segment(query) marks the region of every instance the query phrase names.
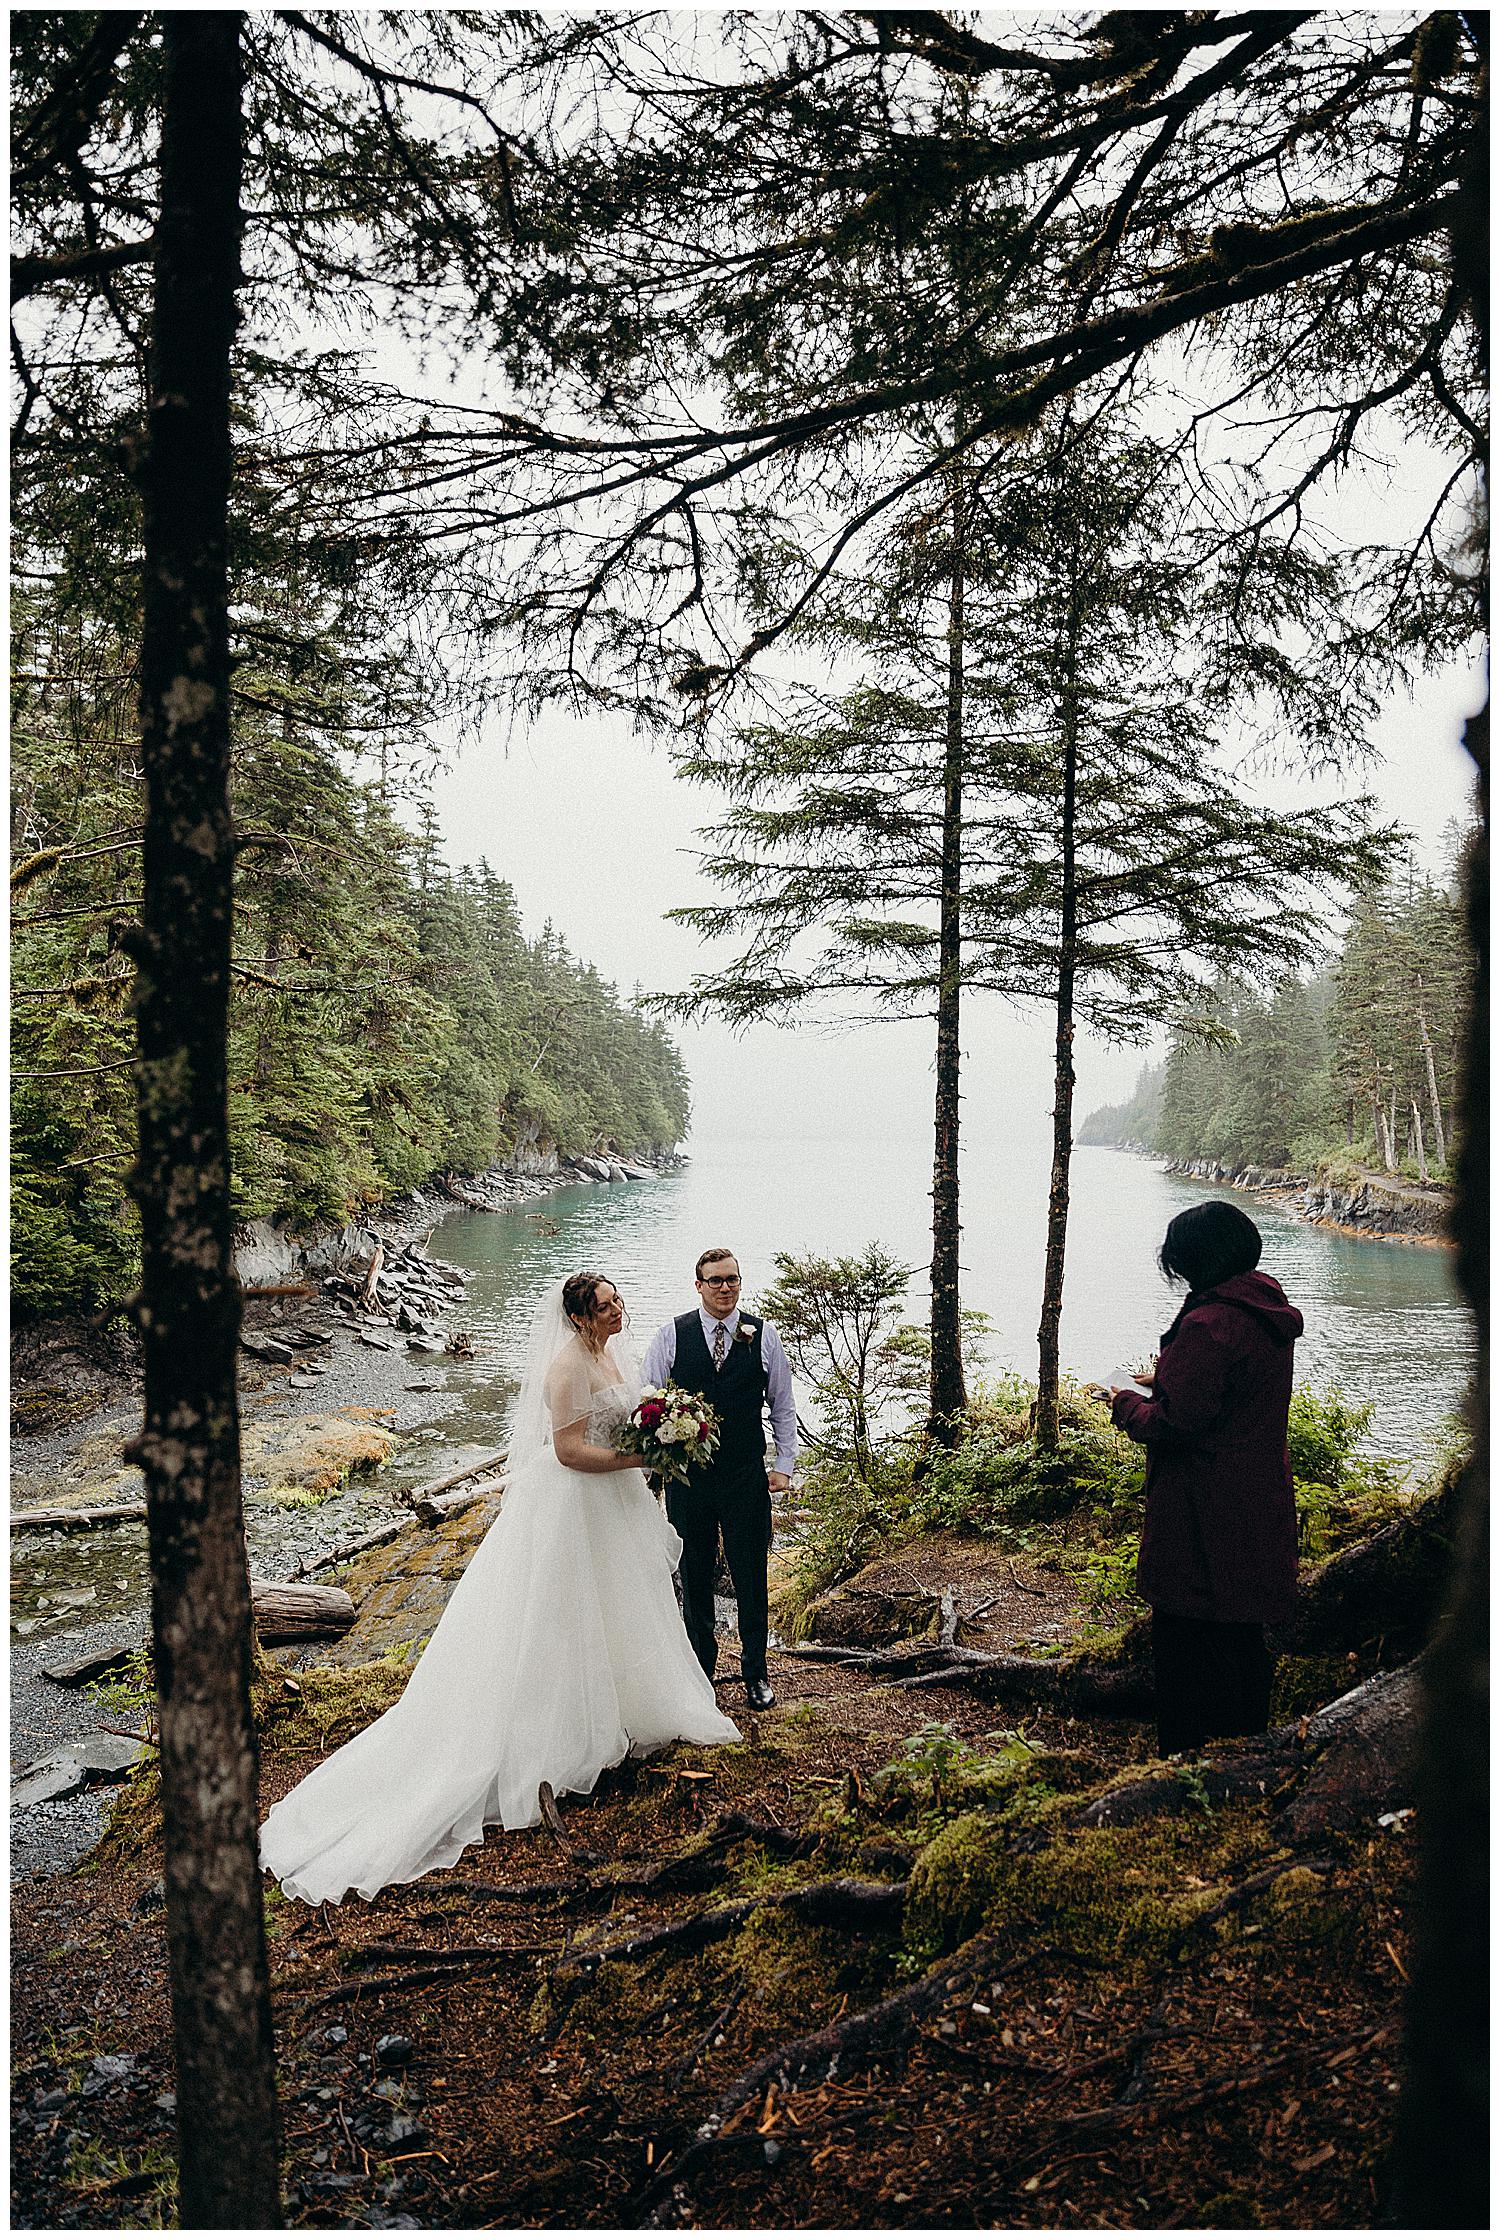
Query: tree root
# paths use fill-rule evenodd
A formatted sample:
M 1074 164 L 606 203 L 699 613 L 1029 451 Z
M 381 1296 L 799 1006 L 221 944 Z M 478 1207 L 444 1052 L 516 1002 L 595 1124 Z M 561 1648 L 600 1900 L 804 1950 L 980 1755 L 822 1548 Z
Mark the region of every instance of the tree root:
M 683 2084 L 699 2065 L 703 2055 L 733 2018 L 749 1989 L 749 1978 L 741 1978 L 728 2001 L 680 2059 L 673 2073 L 673 2084 Z
M 733 1810 L 720 1814 L 699 1840 L 665 1860 L 649 1859 L 625 1863 L 625 1870 L 512 1885 L 456 1877 L 432 1886 L 438 1897 L 453 1893 L 519 1906 L 555 1902 L 568 1911 L 609 1903 L 617 1896 L 643 1894 L 654 1890 L 697 1891 L 710 1887 L 728 1871 L 728 1854 L 739 1842 L 753 1842 L 779 1858 L 795 1858 L 813 1849 L 815 1836 Z
M 1334 1861 L 1326 1857 L 1308 1858 L 1292 1855 L 1242 1882 L 1196 1916 L 1178 1932 L 1169 1945 L 1168 1958 L 1175 1961 L 1188 1946 L 1201 1942 L 1218 1923 L 1233 1912 L 1243 1918 L 1251 1902 L 1271 1888 L 1288 1873 L 1299 1870 L 1326 1875 L 1334 1872 Z
M 1394 1648 L 1403 1658 L 1413 1655 L 1431 1637 L 1451 1581 L 1459 1479 L 1455 1473 L 1408 1512 L 1363 1541 L 1304 1573 L 1293 1618 L 1275 1633 L 1272 1645 L 1292 1653 L 1339 1653 L 1379 1641 Z
M 299 2022 L 324 2007 L 371 1994 L 379 1994 L 459 1981 L 474 1973 L 488 1973 L 503 1965 L 507 1959 L 547 1953 L 555 1949 L 550 1946 L 518 1945 L 506 1948 L 492 1948 L 478 1959 L 459 1954 L 441 1964 L 419 1967 L 390 1976 L 367 1976 L 299 2000 L 293 2010 Z
M 1313 1716 L 1263 1735 L 1218 1743 L 1193 1762 L 1173 1763 L 1120 1783 L 1089 1800 L 1071 1817 L 1077 1827 L 1126 1825 L 1205 1804 L 1216 1806 L 1246 1797 L 1269 1797 L 1280 1805 L 1271 1832 L 1281 1840 L 1298 1844 L 1363 1824 L 1411 1799 L 1412 1765 L 1420 1689 L 1418 1663 L 1377 1674 Z
M 669 1950 L 681 1958 L 735 1935 L 755 1913 L 774 1908 L 808 1924 L 863 1930 L 900 1927 L 907 1889 L 906 1882 L 884 1883 L 841 1878 L 778 1893 L 770 1892 L 649 1929 L 619 1943 L 568 1957 L 556 1973 L 566 1977 L 591 1975 L 605 1964 L 635 1964 Z

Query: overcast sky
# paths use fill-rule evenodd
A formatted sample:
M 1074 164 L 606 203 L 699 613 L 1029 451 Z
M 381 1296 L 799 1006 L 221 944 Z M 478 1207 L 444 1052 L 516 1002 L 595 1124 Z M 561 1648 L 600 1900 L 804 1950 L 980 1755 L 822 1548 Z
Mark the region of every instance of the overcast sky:
M 556 710 L 507 734 L 502 727 L 466 749 L 436 781 L 434 799 L 452 863 L 486 858 L 514 887 L 530 935 L 550 916 L 574 949 L 624 989 L 681 989 L 700 966 L 700 936 L 662 916 L 671 906 L 716 899 L 694 861 L 694 830 L 716 814 L 716 795 L 673 778 L 666 751 L 633 734 L 626 718 L 596 714 L 580 720 Z M 694 1130 L 786 1140 L 838 1137 L 869 1144 L 894 1131 L 906 1137 L 931 1125 L 932 1028 L 913 1020 L 843 1031 L 759 1028 L 737 1037 L 716 1026 L 678 1031 L 694 1085 Z M 1255 789 L 1280 808 L 1368 785 L 1417 837 L 1422 857 L 1437 866 L 1445 823 L 1466 814 L 1472 771 L 1460 744 L 1461 723 L 1481 694 L 1477 673 L 1455 669 L 1389 708 L 1378 730 L 1382 762 L 1359 781 L 1278 776 L 1257 781 Z M 1001 1142 L 1013 1131 L 1033 1139 L 1046 1128 L 1051 1101 L 1051 1033 L 1045 1018 L 1017 1014 L 990 996 L 966 997 L 966 1130 L 970 1143 Z M 1084 1038 L 1078 1052 L 1078 1113 L 1127 1093 L 1143 1057 Z
M 708 962 L 724 963 L 732 952 L 664 919 L 670 907 L 723 899 L 697 872 L 695 830 L 720 813 L 716 795 L 673 779 L 667 750 L 636 734 L 624 714 L 575 717 L 556 708 L 531 721 L 496 722 L 435 775 L 431 795 L 452 865 L 485 859 L 513 885 L 530 936 L 550 917 L 574 950 L 624 990 L 678 991 Z M 932 1022 L 912 1021 L 834 1031 L 821 1027 L 757 1028 L 737 1037 L 717 1026 L 675 1029 L 694 1082 L 694 1129 L 743 1137 L 840 1138 L 874 1144 L 893 1129 L 911 1136 L 931 1129 Z M 1436 870 L 1442 859 L 1444 826 L 1469 812 L 1473 771 L 1459 743 L 1464 718 L 1483 698 L 1481 671 L 1461 665 L 1391 704 L 1374 734 L 1380 760 L 1368 771 L 1307 781 L 1284 773 L 1256 778 L 1246 789 L 1277 809 L 1370 789 L 1415 836 L 1420 858 Z M 969 1143 L 1045 1134 L 1052 1098 L 1050 1024 L 971 991 L 965 1000 L 965 1132 Z M 1317 511 L 1338 542 L 1379 544 L 1416 534 L 1451 463 L 1383 415 L 1364 423 L 1354 469 L 1319 486 Z M 1168 440 L 1188 409 L 1201 406 L 1222 369 L 1196 338 L 1160 347 L 1138 401 L 1147 428 Z M 1078 1114 L 1127 1094 L 1145 1056 L 1163 1043 L 1146 1033 L 1141 1047 L 1122 1050 L 1082 1036 L 1077 1049 Z M 467 406 L 512 402 L 497 367 L 460 351 L 452 371 L 454 399 Z M 415 390 L 428 386 L 425 367 L 395 328 L 360 342 L 386 377 Z M 1251 441 L 1224 425 L 1217 434 L 1229 459 Z

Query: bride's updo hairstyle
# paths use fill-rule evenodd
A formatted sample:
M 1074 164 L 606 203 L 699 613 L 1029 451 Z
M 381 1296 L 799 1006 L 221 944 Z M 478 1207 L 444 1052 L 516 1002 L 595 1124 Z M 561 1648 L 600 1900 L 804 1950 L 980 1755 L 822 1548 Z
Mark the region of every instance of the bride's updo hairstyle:
M 563 1308 L 569 1319 L 576 1327 L 593 1317 L 596 1306 L 596 1294 L 599 1283 L 608 1280 L 596 1272 L 583 1271 L 569 1277 L 564 1283 L 562 1293 Z

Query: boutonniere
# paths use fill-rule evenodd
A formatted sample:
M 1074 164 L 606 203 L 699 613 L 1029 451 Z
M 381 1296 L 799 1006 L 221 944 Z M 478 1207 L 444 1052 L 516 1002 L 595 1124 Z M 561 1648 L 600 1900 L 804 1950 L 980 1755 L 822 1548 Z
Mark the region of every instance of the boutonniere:
M 737 1327 L 734 1342 L 738 1344 L 750 1345 L 754 1340 L 757 1334 L 759 1325 L 742 1318 Z

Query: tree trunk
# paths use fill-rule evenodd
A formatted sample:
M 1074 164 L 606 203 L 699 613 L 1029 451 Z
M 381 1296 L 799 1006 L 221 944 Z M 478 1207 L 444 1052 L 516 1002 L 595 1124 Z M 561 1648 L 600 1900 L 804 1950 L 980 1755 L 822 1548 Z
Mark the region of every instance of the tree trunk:
M 1396 1169 L 1394 1150 L 1388 1130 L 1385 1110 L 1377 1082 L 1372 1098 L 1372 1108 L 1374 1119 L 1376 1148 L 1387 1171 L 1393 1173 Z
M 1056 999 L 1053 1134 L 1042 1308 L 1038 1334 L 1039 1368 L 1035 1439 L 1039 1452 L 1056 1453 L 1059 1443 L 1059 1353 L 1069 1199 L 1075 1076 L 1073 1058 L 1077 941 L 1076 814 L 1078 756 L 1079 553 L 1076 529 L 1071 558 L 1072 581 L 1062 665 L 1060 704 L 1063 771 L 1059 964 Z
M 1456 1151 L 1455 1261 L 1458 1280 L 1474 1311 L 1480 1353 L 1469 1409 L 1475 1452 L 1459 1484 L 1453 1544 L 1452 1589 L 1447 1618 L 1429 1654 L 1416 1794 L 1419 1855 L 1407 2036 L 1407 2074 L 1398 2130 L 1396 2222 L 1416 2229 L 1487 2229 L 1490 2213 L 1488 2196 L 1489 2032 L 1487 1925 L 1489 1916 L 1488 1513 L 1488 1267 L 1489 1263 L 1488 996 L 1488 708 L 1466 727 L 1465 742 L 1479 769 L 1483 822 L 1467 866 L 1467 920 L 1475 960 L 1465 1057 L 1464 1126 Z M 1484 279 L 1485 201 L 1480 197 L 1467 247 Z
M 236 1373 L 239 1302 L 232 1260 L 226 1049 L 234 848 L 228 793 L 230 735 L 227 582 L 230 356 L 239 279 L 241 131 L 240 15 L 165 12 L 161 190 L 147 428 L 141 468 L 145 554 L 140 703 L 146 790 L 142 927 L 135 941 L 139 1152 L 133 1185 L 141 1213 L 145 1421 L 138 1449 L 147 1487 L 154 1655 L 159 1698 L 167 1931 L 176 2056 L 181 2224 L 234 2230 L 278 2225 L 277 2122 L 268 1974 L 257 1858 L 257 1756 L 250 1708 L 251 1622 L 241 1503 Z
M 1440 1165 L 1446 1165 L 1448 1152 L 1435 1066 L 1435 1060 L 1425 1010 L 1424 992 L 1420 978 L 1417 983 L 1419 996 L 1418 1021 L 1424 1055 L 1431 1109 L 1436 1157 Z
M 1429 1176 L 1425 1153 L 1422 1118 L 1418 1103 L 1414 1098 L 1411 1103 L 1412 1121 L 1412 1136 L 1419 1180 L 1424 1183 L 1428 1182 Z
M 967 1400 L 962 1359 L 960 1287 L 959 1106 L 962 951 L 961 885 L 964 754 L 965 564 L 964 494 L 961 477 L 955 473 L 951 504 L 952 553 L 948 640 L 948 675 L 940 895 L 931 1284 L 931 1345 L 929 1438 L 944 1446 L 954 1445 Z

